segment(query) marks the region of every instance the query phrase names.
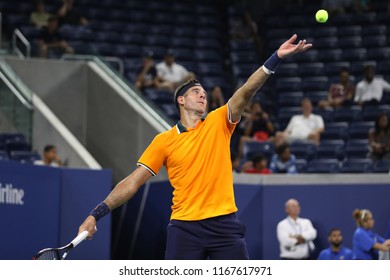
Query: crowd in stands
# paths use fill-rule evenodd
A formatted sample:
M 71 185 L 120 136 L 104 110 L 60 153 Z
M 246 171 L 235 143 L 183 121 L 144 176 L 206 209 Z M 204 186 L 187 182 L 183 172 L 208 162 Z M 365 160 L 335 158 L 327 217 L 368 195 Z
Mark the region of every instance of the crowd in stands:
M 306 36 L 308 41 L 313 41 L 314 48 L 301 56 L 284 61 L 270 81 L 255 98 L 253 103 L 244 114 L 233 135 L 231 149 L 234 170 L 238 172 L 265 173 L 275 173 L 334 172 L 385 172 L 390 169 L 389 156 L 390 136 L 388 128 L 388 116 L 390 112 L 390 70 L 389 63 L 384 60 L 390 53 L 385 47 L 388 40 L 384 36 L 389 33 L 390 13 L 386 12 L 388 1 L 327 1 L 312 3 L 288 3 L 289 15 L 287 22 L 283 10 L 280 15 L 270 10 L 259 17 L 239 1 L 228 2 L 222 12 L 215 3 L 182 3 L 172 0 L 171 7 L 152 0 L 148 6 L 140 1 L 130 1 L 120 4 L 107 0 L 99 3 L 87 0 L 61 0 L 55 1 L 37 1 L 35 6 L 26 3 L 20 6 L 20 13 L 28 14 L 30 24 L 17 17 L 10 21 L 24 32 L 29 40 L 36 43 L 36 55 L 42 57 L 57 57 L 62 54 L 85 53 L 115 56 L 124 59 L 127 79 L 147 98 L 153 101 L 172 119 L 176 120 L 178 115 L 172 103 L 172 95 L 178 84 L 190 78 L 198 78 L 209 94 L 209 111 L 217 108 L 226 102 L 237 87 L 242 84 L 253 70 L 257 68 L 282 40 L 294 33 Z M 330 20 L 325 24 L 320 25 L 313 20 L 300 21 L 320 6 L 330 11 Z M 366 169 L 343 169 L 345 162 L 357 160 L 370 160 L 363 165 Z M 285 149 L 286 156 L 282 156 L 281 148 Z M 191 21 L 191 16 L 196 17 L 197 21 Z M 111 7 L 111 13 L 105 11 Z

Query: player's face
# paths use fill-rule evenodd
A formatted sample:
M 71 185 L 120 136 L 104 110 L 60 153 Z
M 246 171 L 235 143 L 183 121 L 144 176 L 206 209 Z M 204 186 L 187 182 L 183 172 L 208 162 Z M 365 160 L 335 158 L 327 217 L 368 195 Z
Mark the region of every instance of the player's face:
M 205 90 L 200 86 L 195 86 L 191 88 L 190 88 L 183 97 L 185 101 L 184 106 L 187 110 L 192 110 L 202 115 L 206 112 L 207 104 L 207 94 Z
M 334 231 L 333 231 L 329 237 L 329 241 L 332 245 L 337 247 L 341 245 L 342 241 L 342 236 L 341 231 L 337 230 L 336 230 Z
M 363 227 L 367 229 L 372 229 L 374 226 L 375 221 L 372 215 L 370 214 L 369 213 L 367 218 L 363 223 Z

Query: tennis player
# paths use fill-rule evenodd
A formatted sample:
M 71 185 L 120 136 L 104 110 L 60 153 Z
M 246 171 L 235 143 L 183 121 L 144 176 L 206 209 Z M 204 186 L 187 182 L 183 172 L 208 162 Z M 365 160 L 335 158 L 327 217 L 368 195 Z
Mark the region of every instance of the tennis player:
M 298 35 L 293 35 L 290 39 L 283 43 L 277 51 L 258 69 L 252 74 L 244 85 L 238 89 L 225 105 L 211 112 L 204 118 L 207 107 L 207 93 L 197 80 L 191 80 L 180 86 L 175 90 L 174 101 L 180 113 L 180 121 L 168 131 L 158 134 L 137 162 L 138 168 L 118 184 L 103 202 L 96 206 L 80 227 L 79 232 L 88 230 L 90 239 L 96 231 L 95 227 L 97 221 L 114 209 L 127 202 L 151 176 L 155 176 L 163 165 L 166 167 L 169 179 L 173 189 L 173 201 L 171 219 L 167 229 L 166 259 L 249 259 L 245 241 L 245 226 L 237 218 L 235 213 L 237 209 L 234 198 L 232 168 L 230 156 L 230 138 L 245 108 L 255 94 L 275 70 L 280 61 L 288 56 L 305 51 L 311 47 L 304 39 L 295 44 Z

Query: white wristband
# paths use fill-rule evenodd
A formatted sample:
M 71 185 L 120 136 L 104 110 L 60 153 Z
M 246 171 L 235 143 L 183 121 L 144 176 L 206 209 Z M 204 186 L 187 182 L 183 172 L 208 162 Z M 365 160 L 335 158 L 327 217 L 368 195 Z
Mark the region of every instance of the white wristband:
M 270 70 L 263 65 L 262 68 L 264 72 L 268 75 L 274 74 L 275 72 Z

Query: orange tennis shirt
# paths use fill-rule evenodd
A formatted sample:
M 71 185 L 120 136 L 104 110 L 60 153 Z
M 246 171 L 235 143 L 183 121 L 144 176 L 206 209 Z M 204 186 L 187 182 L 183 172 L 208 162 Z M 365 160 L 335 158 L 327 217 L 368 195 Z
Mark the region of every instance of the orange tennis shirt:
M 194 221 L 232 213 L 237 211 L 234 198 L 232 167 L 230 152 L 230 140 L 236 124 L 229 121 L 228 103 L 223 106 L 209 113 L 205 119 L 199 122 L 195 128 L 185 128 L 180 121 L 168 131 L 158 134 L 140 158 L 137 165 L 147 168 L 153 175 L 157 174 L 162 166 L 166 167 L 169 179 L 173 189 L 173 200 L 171 219 Z

